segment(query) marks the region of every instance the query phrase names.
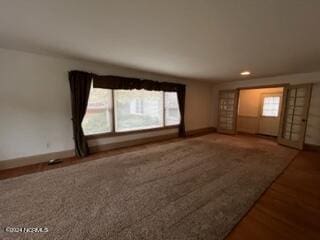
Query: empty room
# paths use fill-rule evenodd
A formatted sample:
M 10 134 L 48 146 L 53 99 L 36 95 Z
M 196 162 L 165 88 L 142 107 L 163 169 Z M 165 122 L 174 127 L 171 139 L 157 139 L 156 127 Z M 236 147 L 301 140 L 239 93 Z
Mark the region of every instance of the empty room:
M 190 240 L 194 239 L 211 240 L 275 240 L 320 240 L 320 1 L 316 0 L 137 0 L 133 1 L 125 0 L 0 0 L 0 240 Z

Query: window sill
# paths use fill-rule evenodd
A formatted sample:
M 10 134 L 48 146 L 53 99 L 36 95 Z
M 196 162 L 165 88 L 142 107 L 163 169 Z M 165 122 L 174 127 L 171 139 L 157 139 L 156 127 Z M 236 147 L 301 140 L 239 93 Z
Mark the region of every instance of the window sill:
M 170 126 L 162 127 L 146 129 L 128 131 L 118 132 L 111 132 L 98 134 L 86 135 L 86 139 L 95 139 L 112 137 L 129 135 L 142 133 L 158 131 L 170 129 L 178 129 L 179 125 L 174 125 Z

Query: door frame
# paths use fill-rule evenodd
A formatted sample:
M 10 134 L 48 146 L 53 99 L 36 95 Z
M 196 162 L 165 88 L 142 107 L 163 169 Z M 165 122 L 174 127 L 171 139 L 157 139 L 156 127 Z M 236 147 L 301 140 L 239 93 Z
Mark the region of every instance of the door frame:
M 236 89 L 243 90 L 247 90 L 266 88 L 273 88 L 282 87 L 284 88 L 291 85 L 289 83 L 286 83 L 282 84 L 276 84 L 262 85 L 256 86 L 244 87 L 240 87 Z
M 284 83 L 282 84 L 276 84 L 262 85 L 256 86 L 240 87 L 236 88 L 238 91 L 238 98 L 237 103 L 238 101 L 238 106 L 236 114 L 236 131 L 235 131 L 237 134 L 238 118 L 238 112 L 240 96 L 240 91 L 243 90 L 264 89 L 262 88 L 278 88 L 282 87 L 283 89 L 282 100 L 280 116 L 280 122 L 281 124 L 282 110 L 283 106 L 282 105 L 284 101 L 285 97 L 284 94 L 286 87 L 290 86 L 290 84 L 288 83 Z M 261 109 L 259 109 L 259 119 L 261 114 L 260 113 Z M 280 124 L 279 127 L 280 129 Z
M 239 104 L 240 92 L 242 90 L 258 89 L 265 88 L 272 88 L 281 87 L 284 89 L 282 97 L 281 111 L 280 116 L 280 121 L 279 130 L 277 138 L 278 139 L 277 143 L 285 145 L 289 147 L 291 147 L 290 146 L 289 144 L 279 141 L 279 139 L 283 131 L 283 124 L 285 111 L 287 100 L 287 90 L 290 86 L 294 86 L 298 85 L 303 86 L 303 85 L 310 86 L 311 89 L 309 93 L 306 111 L 305 128 L 307 127 L 309 108 L 310 110 L 310 105 L 312 93 L 312 89 L 313 83 L 300 84 L 296 84 L 284 83 L 283 84 L 279 84 L 261 85 L 257 86 L 239 87 L 234 89 L 234 90 L 238 90 L 238 97 L 237 101 Z M 302 137 L 302 143 L 300 143 L 300 148 L 298 149 L 303 149 L 305 142 L 306 128 Z M 236 127 L 235 134 L 237 131 L 238 111 L 238 109 L 237 108 L 236 119 Z M 295 146 L 291 146 L 292 147 L 296 148 Z

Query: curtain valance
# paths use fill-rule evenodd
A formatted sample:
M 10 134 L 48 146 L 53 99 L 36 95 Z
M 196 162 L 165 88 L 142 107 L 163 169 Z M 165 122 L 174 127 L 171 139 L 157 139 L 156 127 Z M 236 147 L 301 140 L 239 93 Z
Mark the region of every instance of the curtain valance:
M 150 80 L 141 79 L 124 77 L 114 76 L 109 75 L 105 76 L 103 76 L 93 75 L 93 87 L 97 88 L 116 89 L 141 89 L 157 91 L 176 92 L 180 91 L 185 88 L 185 85 L 176 83 L 165 82 L 161 82 Z

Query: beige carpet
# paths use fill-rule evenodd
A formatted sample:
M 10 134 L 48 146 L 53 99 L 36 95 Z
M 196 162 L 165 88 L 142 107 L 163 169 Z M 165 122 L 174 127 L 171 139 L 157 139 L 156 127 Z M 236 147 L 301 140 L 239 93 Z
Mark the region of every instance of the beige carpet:
M 1 222 L 0 239 L 53 239 L 78 240 L 124 239 L 150 240 L 165 239 L 223 239 L 276 177 L 280 174 L 294 156 L 297 151 L 280 146 L 273 142 L 267 140 L 241 136 L 234 137 L 216 134 L 155 146 L 132 152 L 62 168 L 0 181 L 0 216 Z M 6 233 L 4 227 L 48 227 L 48 233 Z

